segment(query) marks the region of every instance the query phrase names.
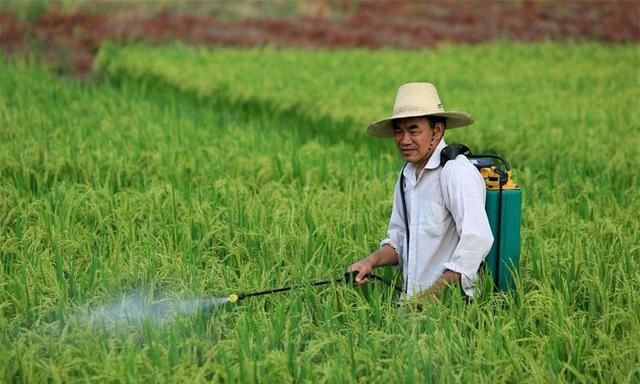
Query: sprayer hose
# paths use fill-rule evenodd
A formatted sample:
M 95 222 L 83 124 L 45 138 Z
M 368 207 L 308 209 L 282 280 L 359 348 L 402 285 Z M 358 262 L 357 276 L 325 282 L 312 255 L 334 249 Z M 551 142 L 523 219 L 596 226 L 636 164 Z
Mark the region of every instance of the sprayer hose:
M 305 287 L 305 285 L 296 285 L 293 286 L 277 288 L 254 292 L 234 294 L 232 302 L 233 301 L 241 300 L 248 297 L 258 296 L 287 291 Z M 353 283 L 357 274 L 357 271 L 349 271 L 351 272 L 346 272 L 344 277 L 339 279 L 315 281 L 310 284 L 310 286 L 316 286 L 327 285 L 332 283 L 341 284 L 346 284 Z M 380 276 L 372 274 L 367 275 L 370 279 L 379 281 L 388 286 L 393 287 L 397 292 L 402 292 L 402 288 L 394 284 L 390 281 Z

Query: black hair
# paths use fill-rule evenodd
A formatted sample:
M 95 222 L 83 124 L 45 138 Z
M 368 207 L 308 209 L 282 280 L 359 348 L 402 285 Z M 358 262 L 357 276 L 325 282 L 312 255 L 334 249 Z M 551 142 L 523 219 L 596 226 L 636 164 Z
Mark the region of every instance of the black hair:
M 446 117 L 436 116 L 425 116 L 429 122 L 430 127 L 433 129 L 435 129 L 435 125 L 438 123 L 442 123 L 446 130 L 446 125 L 447 119 Z

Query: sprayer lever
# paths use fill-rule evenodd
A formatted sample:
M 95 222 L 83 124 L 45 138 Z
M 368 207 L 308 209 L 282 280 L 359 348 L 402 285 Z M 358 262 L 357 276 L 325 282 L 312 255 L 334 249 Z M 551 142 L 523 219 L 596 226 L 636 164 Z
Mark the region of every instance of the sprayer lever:
M 396 285 L 392 282 L 380 276 L 379 276 L 372 273 L 365 276 L 372 280 L 376 280 L 381 282 L 388 286 L 393 288 L 397 291 L 401 293 L 403 292 L 402 288 Z M 345 273 L 345 283 L 349 284 L 350 283 L 355 283 L 355 279 L 359 271 L 349 271 Z
M 355 283 L 355 279 L 359 271 L 347 271 L 349 272 L 345 272 L 345 276 L 344 282 L 348 284 L 351 283 Z

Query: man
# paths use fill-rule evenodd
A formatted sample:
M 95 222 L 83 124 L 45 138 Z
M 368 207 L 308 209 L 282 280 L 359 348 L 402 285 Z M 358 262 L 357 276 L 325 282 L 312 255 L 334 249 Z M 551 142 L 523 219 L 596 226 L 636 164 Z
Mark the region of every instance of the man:
M 367 276 L 375 267 L 387 265 L 399 265 L 403 272 L 405 297 L 438 295 L 447 285 L 460 284 L 466 295 L 472 296 L 480 264 L 488 253 L 493 242 L 493 238 L 484 207 L 485 201 L 485 183 L 474 165 L 464 156 L 460 155 L 441 166 L 440 152 L 447 146 L 443 138 L 445 130 L 472 124 L 474 119 L 468 114 L 461 112 L 445 112 L 435 87 L 429 83 L 407 83 L 398 88 L 392 116 L 369 125 L 368 134 L 380 137 L 393 137 L 401 154 L 407 162 L 396 184 L 393 206 L 387 238 L 381 242 L 380 249 L 349 267 L 349 271 L 358 271 L 355 280 L 358 285 L 368 282 Z

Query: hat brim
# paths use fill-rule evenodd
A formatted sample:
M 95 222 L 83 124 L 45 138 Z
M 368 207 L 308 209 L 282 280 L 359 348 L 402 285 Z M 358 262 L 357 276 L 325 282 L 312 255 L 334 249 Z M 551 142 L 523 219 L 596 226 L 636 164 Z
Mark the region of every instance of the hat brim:
M 410 113 L 405 115 L 401 114 L 377 121 L 369 125 L 367 129 L 368 134 L 379 137 L 393 137 L 393 120 L 402 118 L 427 116 L 446 118 L 446 128 L 449 129 L 457 128 L 470 125 L 474 123 L 474 119 L 470 114 L 463 112 L 456 112 L 452 111 L 450 112 L 445 112 L 426 114 L 420 114 Z

